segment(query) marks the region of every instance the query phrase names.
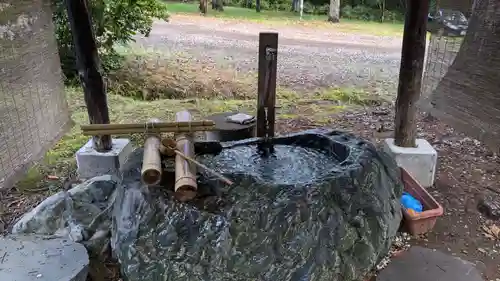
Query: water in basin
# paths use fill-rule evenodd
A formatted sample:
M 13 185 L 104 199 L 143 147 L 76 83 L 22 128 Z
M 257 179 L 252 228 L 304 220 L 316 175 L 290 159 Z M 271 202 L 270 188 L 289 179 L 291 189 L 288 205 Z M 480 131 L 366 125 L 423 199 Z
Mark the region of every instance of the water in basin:
M 257 145 L 236 146 L 228 149 L 224 149 L 218 156 L 208 155 L 200 156 L 201 161 L 208 164 L 211 168 L 225 174 L 246 174 L 271 184 L 305 184 L 319 180 L 339 169 L 346 156 L 319 149 L 295 145 L 279 145 L 274 145 L 274 153 L 269 156 L 263 156 L 259 154 Z

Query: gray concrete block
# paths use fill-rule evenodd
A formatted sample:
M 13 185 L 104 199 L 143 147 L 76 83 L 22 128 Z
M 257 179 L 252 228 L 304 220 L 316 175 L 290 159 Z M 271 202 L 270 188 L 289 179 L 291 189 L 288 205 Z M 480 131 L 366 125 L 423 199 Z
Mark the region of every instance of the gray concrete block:
M 437 152 L 430 143 L 423 139 L 417 139 L 416 142 L 417 147 L 413 148 L 401 147 L 394 145 L 394 139 L 390 138 L 384 140 L 383 150 L 393 157 L 399 166 L 403 168 L 411 175 L 424 187 L 429 187 L 434 184 L 437 164 Z
M 86 250 L 84 246 L 66 239 L 58 238 L 46 238 L 42 236 L 28 235 L 24 236 L 8 235 L 10 236 L 0 238 L 0 280 L 11 281 L 85 281 L 87 277 L 89 268 L 89 258 Z
M 450 256 L 439 251 L 415 246 L 405 253 L 393 259 L 391 263 L 377 275 L 377 281 L 464 281 L 483 281 L 483 279 L 478 271 L 472 263 L 463 260 L 457 257 Z
M 109 175 L 118 175 L 121 167 L 127 160 L 134 149 L 129 139 L 112 139 L 112 150 L 104 153 L 97 152 L 93 147 L 91 139 L 82 147 L 76 152 L 77 171 L 80 178 L 85 179 L 91 178 L 96 176 Z

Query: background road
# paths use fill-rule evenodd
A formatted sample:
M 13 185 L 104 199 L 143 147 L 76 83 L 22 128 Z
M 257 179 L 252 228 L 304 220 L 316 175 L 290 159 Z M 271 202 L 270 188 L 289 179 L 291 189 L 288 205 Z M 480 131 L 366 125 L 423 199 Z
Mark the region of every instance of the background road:
M 395 92 L 398 76 L 401 51 L 401 38 L 335 32 L 334 28 L 314 28 L 302 26 L 267 26 L 257 23 L 244 23 L 211 18 L 179 16 L 173 16 L 169 22 L 156 22 L 149 37 L 138 37 L 137 43 L 148 49 L 152 48 L 170 54 L 180 53 L 191 56 L 202 63 L 216 63 L 223 67 L 232 67 L 242 72 L 257 71 L 258 33 L 264 31 L 279 31 L 278 72 L 278 83 L 296 89 L 310 90 L 320 87 L 332 86 L 366 88 Z

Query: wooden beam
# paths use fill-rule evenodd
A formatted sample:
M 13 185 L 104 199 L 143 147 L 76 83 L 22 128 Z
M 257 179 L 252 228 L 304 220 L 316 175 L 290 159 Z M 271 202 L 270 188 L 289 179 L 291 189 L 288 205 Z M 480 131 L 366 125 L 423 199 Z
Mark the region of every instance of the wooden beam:
M 91 20 L 86 0 L 66 0 L 66 6 L 75 49 L 76 62 L 80 80 L 84 91 L 84 97 L 89 117 L 90 124 L 109 124 L 110 121 L 104 82 L 100 70 L 100 65 L 96 43 L 92 28 Z M 109 151 L 112 145 L 111 138 L 109 135 L 93 136 L 94 149 L 100 152 Z
M 417 103 L 420 96 L 421 88 L 421 81 L 423 72 L 426 41 L 426 37 L 427 17 L 429 9 L 429 0 L 408 0 L 408 7 L 405 18 L 401 60 L 398 90 L 396 104 L 395 129 L 395 145 L 402 147 L 415 147 L 416 137 L 416 125 Z
M 270 137 L 274 137 L 275 117 L 276 93 L 277 61 L 278 37 L 278 33 L 260 33 L 259 38 L 258 78 L 258 94 L 257 117 L 257 137 L 261 137 L 265 138 Z

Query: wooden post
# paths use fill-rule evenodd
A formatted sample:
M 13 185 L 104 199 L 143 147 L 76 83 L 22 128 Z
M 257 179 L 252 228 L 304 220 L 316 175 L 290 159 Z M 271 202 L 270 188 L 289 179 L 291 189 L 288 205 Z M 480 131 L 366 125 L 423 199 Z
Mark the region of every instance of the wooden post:
M 259 38 L 258 78 L 258 94 L 257 117 L 257 137 L 274 137 L 275 117 L 276 91 L 277 61 L 278 37 L 278 33 L 260 33 Z
M 89 117 L 90 124 L 110 124 L 105 88 L 102 76 L 100 72 L 100 65 L 97 48 L 92 28 L 91 20 L 87 6 L 86 0 L 67 0 L 67 10 L 69 22 L 72 33 L 75 51 L 77 67 L 79 73 L 79 77 L 84 91 L 84 97 Z M 94 149 L 100 152 L 110 151 L 112 143 L 110 135 L 93 136 Z
M 417 103 L 420 96 L 421 86 L 421 81 L 423 72 L 426 41 L 426 33 L 427 17 L 429 9 L 429 0 L 408 0 L 408 7 L 405 18 L 401 60 L 399 79 L 398 91 L 396 103 L 395 128 L 395 145 L 402 147 L 415 147 L 416 137 L 416 125 Z

